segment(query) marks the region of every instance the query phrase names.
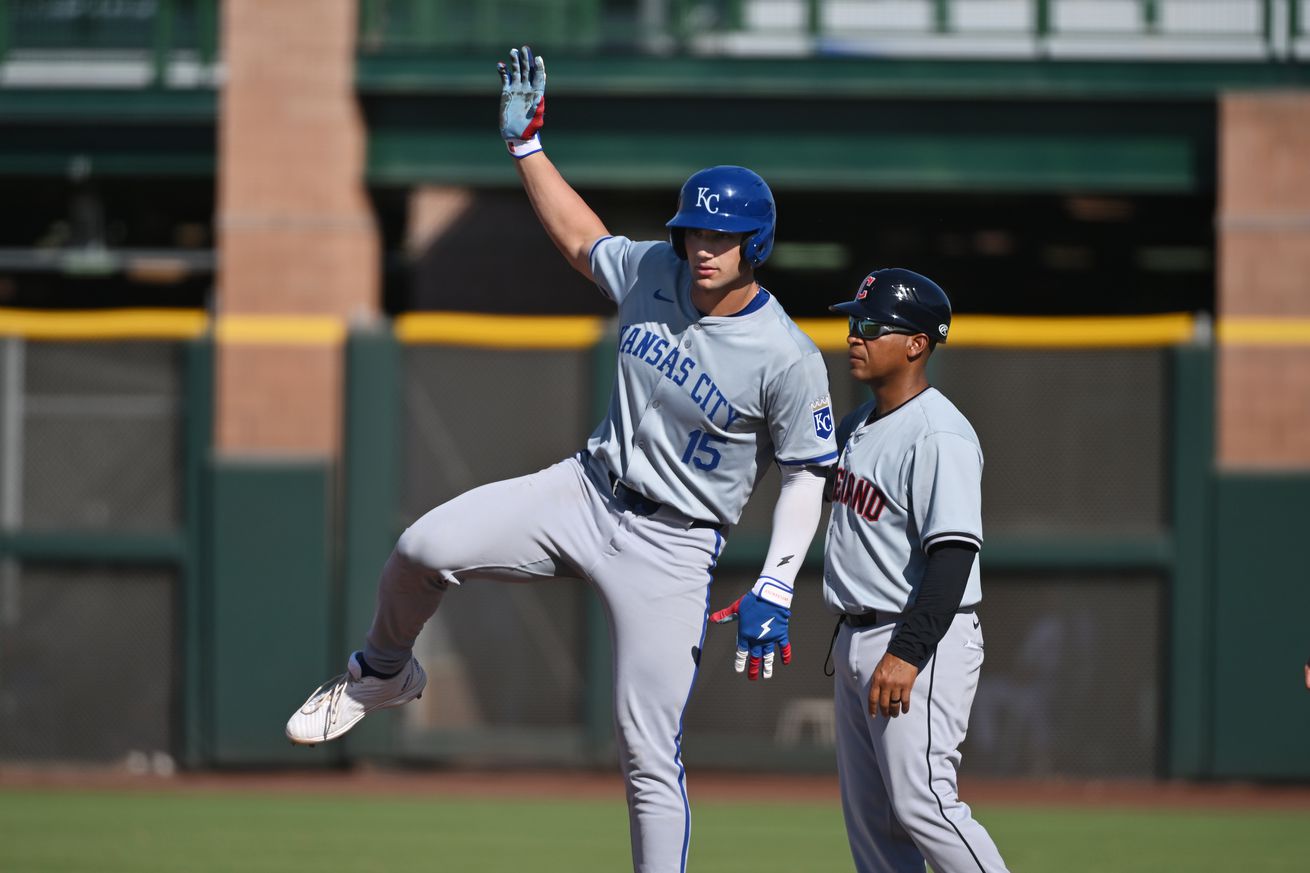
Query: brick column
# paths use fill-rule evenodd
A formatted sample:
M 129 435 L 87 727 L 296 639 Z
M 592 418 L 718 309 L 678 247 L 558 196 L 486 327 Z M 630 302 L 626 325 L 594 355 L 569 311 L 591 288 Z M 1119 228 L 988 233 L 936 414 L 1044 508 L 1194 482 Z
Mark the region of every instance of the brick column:
M 1229 94 L 1221 98 L 1219 122 L 1220 152 L 1217 240 L 1219 333 L 1217 454 L 1220 467 L 1231 469 L 1310 470 L 1310 349 L 1299 332 L 1284 330 L 1310 318 L 1310 92 Z
M 379 306 L 379 240 L 363 182 L 366 136 L 354 92 L 356 0 L 227 0 L 222 5 L 226 82 L 220 100 L 218 338 L 216 447 L 228 456 L 272 454 L 336 458 L 341 447 L 342 351 L 340 321 L 375 317 Z

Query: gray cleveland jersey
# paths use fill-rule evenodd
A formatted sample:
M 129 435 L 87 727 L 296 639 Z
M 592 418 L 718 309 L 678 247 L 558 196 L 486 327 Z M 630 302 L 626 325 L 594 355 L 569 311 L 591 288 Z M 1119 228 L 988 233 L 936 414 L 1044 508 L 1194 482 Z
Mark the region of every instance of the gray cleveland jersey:
M 790 319 L 776 300 L 762 289 L 754 302 L 739 314 L 723 317 L 702 316 L 690 302 L 691 270 L 667 242 L 635 242 L 623 237 L 604 237 L 593 246 L 589 260 L 597 285 L 619 304 L 618 368 L 608 413 L 589 440 L 588 449 L 630 487 L 693 518 L 734 525 L 750 495 L 772 460 L 785 465 L 829 465 L 837 456 L 826 369 L 818 348 Z
M 866 424 L 875 402 L 867 402 L 842 420 L 837 437 L 842 447 L 833 484 L 832 506 L 825 551 L 824 595 L 827 606 L 837 612 L 860 613 L 872 610 L 902 612 L 913 602 L 922 579 L 928 546 L 945 541 L 958 540 L 982 547 L 981 502 L 982 449 L 971 425 L 953 404 L 935 388 L 929 388 L 883 418 Z M 974 606 L 981 600 L 979 564 L 975 559 L 960 607 Z

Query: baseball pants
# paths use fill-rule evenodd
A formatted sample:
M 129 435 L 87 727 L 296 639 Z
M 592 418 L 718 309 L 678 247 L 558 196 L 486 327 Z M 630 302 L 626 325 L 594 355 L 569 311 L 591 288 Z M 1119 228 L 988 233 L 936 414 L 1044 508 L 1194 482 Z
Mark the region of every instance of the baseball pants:
M 923 873 L 926 860 L 937 873 L 1005 873 L 1006 867 L 993 841 L 958 796 L 957 773 L 961 758 L 959 746 L 963 742 L 983 660 L 983 637 L 975 612 L 959 613 L 913 684 L 909 712 L 892 719 L 868 714 L 868 697 L 873 672 L 885 652 L 896 626 L 895 617 L 861 630 L 843 623 L 834 646 L 834 689 L 838 769 L 844 817 L 856 870 L 861 873 Z
M 382 572 L 375 617 L 364 652 L 370 665 L 383 672 L 400 669 L 408 660 L 421 627 L 435 612 L 450 585 L 478 579 L 525 581 L 564 577 L 586 579 L 596 589 L 607 613 L 614 660 L 615 720 L 621 769 L 626 782 L 635 873 L 681 873 L 685 870 L 690 831 L 690 814 L 681 759 L 682 717 L 694 683 L 707 622 L 711 575 L 724 540 L 714 528 L 692 527 L 691 520 L 666 507 L 646 517 L 630 512 L 611 494 L 605 469 L 585 452 L 534 474 L 478 487 L 428 512 L 403 533 Z

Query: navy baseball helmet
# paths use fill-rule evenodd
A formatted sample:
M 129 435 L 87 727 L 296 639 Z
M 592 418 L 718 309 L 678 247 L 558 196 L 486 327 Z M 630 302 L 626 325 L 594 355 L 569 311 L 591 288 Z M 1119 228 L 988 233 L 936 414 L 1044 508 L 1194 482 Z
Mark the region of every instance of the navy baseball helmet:
M 754 268 L 762 265 L 772 251 L 776 218 L 775 202 L 769 187 L 759 175 L 744 167 L 724 165 L 704 169 L 692 175 L 682 186 L 676 215 L 667 223 L 670 241 L 679 257 L 686 259 L 684 232 L 686 227 L 747 234 L 742 246 L 743 256 Z
M 944 291 L 935 283 L 923 275 L 901 268 L 888 268 L 870 272 L 860 284 L 853 300 L 829 306 L 829 310 L 860 318 L 868 318 L 878 323 L 910 329 L 928 336 L 933 343 L 946 342 L 952 315 L 950 302 Z

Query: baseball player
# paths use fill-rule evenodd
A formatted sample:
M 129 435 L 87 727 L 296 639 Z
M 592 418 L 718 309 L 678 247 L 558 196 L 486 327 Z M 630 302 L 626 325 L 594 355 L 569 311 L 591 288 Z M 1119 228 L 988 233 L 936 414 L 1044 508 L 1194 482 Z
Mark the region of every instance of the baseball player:
M 837 431 L 840 454 L 829 495 L 832 505 L 825 550 L 824 599 L 840 616 L 833 651 L 837 753 L 843 809 L 855 866 L 859 873 L 923 873 L 926 860 L 937 873 L 1000 873 L 1007 869 L 993 841 L 957 795 L 956 770 L 983 659 L 983 636 L 975 609 L 981 598 L 977 554 L 982 544 L 981 497 L 982 451 L 972 426 L 948 399 L 928 384 L 925 366 L 936 345 L 946 341 L 951 318 L 950 302 L 940 287 L 923 276 L 905 269 L 881 269 L 866 276 L 852 300 L 829 307 L 849 317 L 849 365 L 852 376 L 870 387 L 874 398 L 844 418 Z
M 742 167 L 718 166 L 697 172 L 683 185 L 667 241 L 637 242 L 612 234 L 546 158 L 538 133 L 544 118 L 545 66 L 526 46 L 502 66 L 501 131 L 540 222 L 566 260 L 618 305 L 617 374 L 607 416 L 591 435 L 585 450 L 535 474 L 478 487 L 428 512 L 403 533 L 381 574 L 375 618 L 362 650 L 349 656 L 347 672 L 323 684 L 292 716 L 285 730 L 294 743 L 311 744 L 341 736 L 370 711 L 405 703 L 421 694 L 426 679 L 411 650 L 420 630 L 450 589 L 474 579 L 531 580 L 565 576 L 589 580 L 602 599 L 610 625 L 618 754 L 627 785 L 634 870 L 644 873 L 681 873 L 686 864 L 691 823 L 681 756 L 683 712 L 693 687 L 707 623 L 711 579 L 725 536 L 760 479 L 773 462 L 784 472 L 767 561 L 758 583 L 722 616 L 739 619 L 737 670 L 769 678 L 776 654 L 789 661 L 788 620 L 794 575 L 819 523 L 825 472 L 837 456 L 826 371 L 820 353 L 753 276 L 772 248 L 775 223 L 774 199 L 762 178 Z

